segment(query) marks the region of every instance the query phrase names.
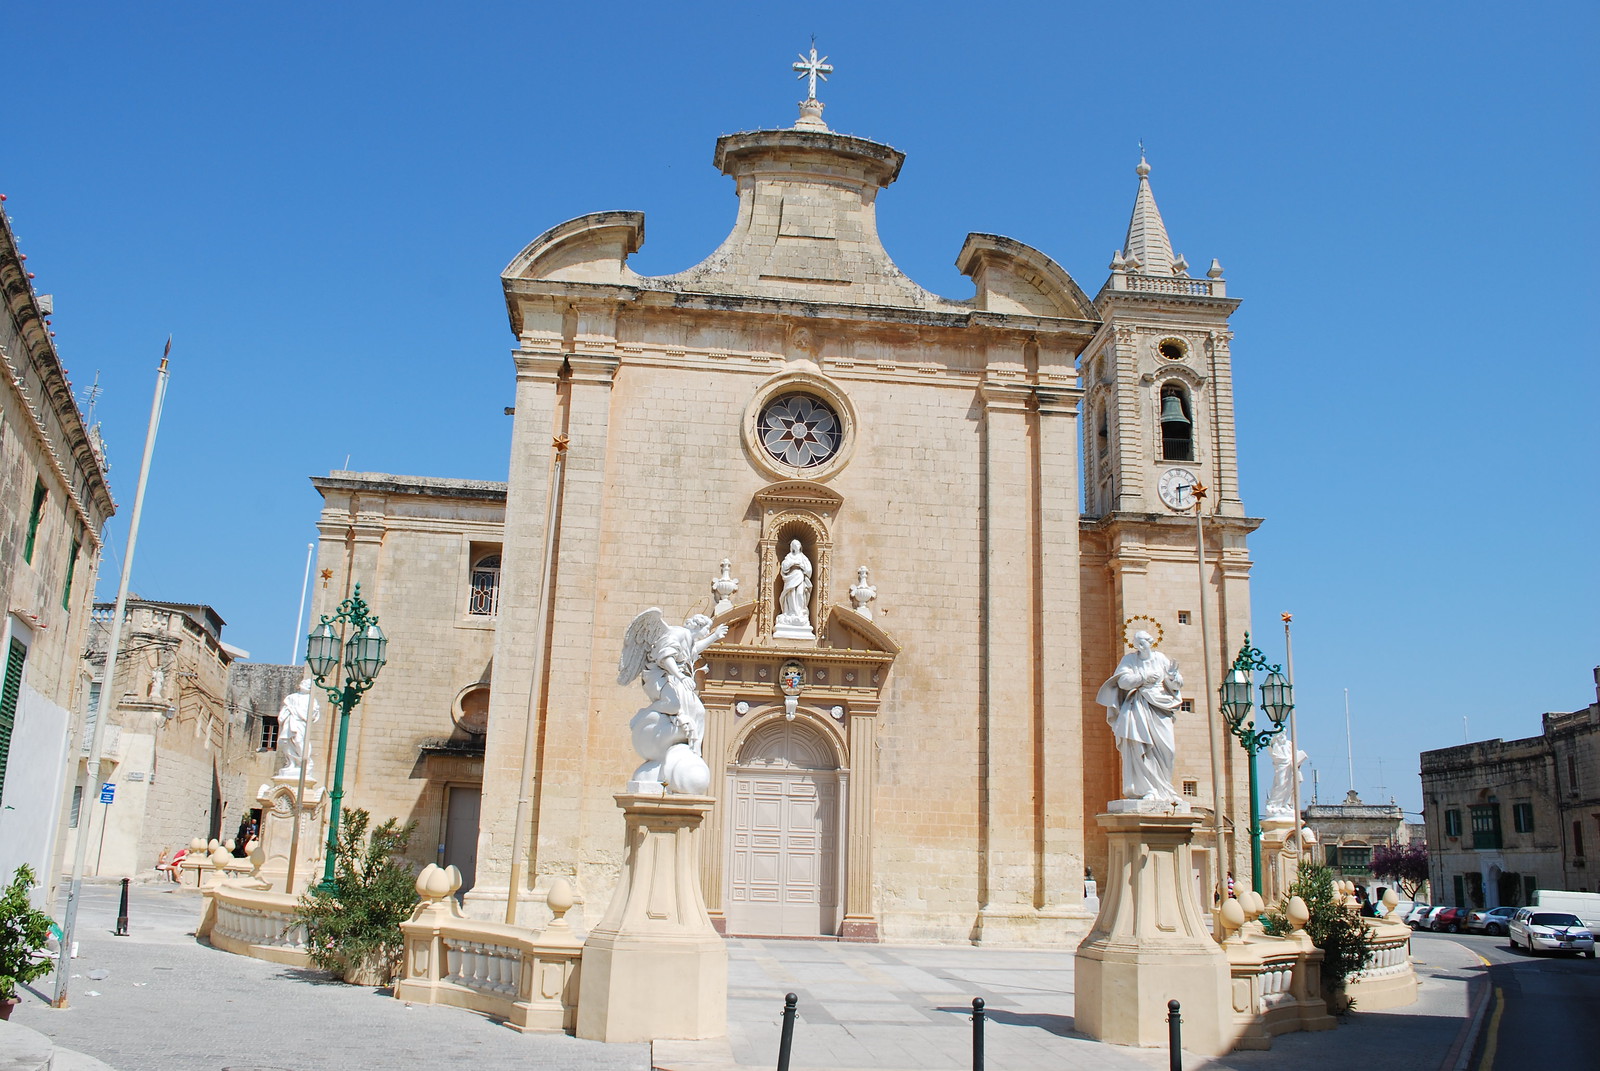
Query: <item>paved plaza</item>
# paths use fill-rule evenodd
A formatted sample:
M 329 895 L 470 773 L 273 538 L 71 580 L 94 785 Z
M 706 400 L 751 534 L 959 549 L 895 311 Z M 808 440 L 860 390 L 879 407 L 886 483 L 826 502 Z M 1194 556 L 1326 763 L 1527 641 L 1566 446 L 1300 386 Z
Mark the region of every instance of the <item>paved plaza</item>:
M 797 1070 L 914 1071 L 971 1067 L 970 1000 L 981 996 L 989 1007 L 988 1067 L 999 1071 L 1057 1068 L 1164 1069 L 1166 1052 L 1103 1046 L 1073 1033 L 1073 957 L 1064 951 L 858 945 L 800 941 L 730 940 L 729 1037 L 715 1042 L 658 1043 L 653 1054 L 646 1045 L 603 1045 L 559 1035 L 524 1035 L 460 1009 L 409 1006 L 380 991 L 343 985 L 315 972 L 234 956 L 206 947 L 192 937 L 200 902 L 194 891 L 154 886 L 134 888 L 129 938 L 114 938 L 115 887 L 88 886 L 82 907 L 70 1009 L 56 1012 L 44 1001 L 50 987 L 43 981 L 24 997 L 12 1020 L 122 1071 L 327 1071 L 412 1066 L 419 1058 L 485 1070 L 539 1068 L 647 1071 L 653 1065 L 678 1071 L 726 1071 L 775 1065 L 784 993 L 796 992 L 800 1009 L 791 1064 Z M 1484 969 L 1477 955 L 1457 941 L 1428 935 L 1415 943 L 1422 988 L 1417 1004 L 1390 1012 L 1355 1013 L 1335 1032 L 1281 1036 L 1269 1053 L 1236 1053 L 1215 1062 L 1187 1056 L 1186 1068 L 1418 1071 L 1450 1066 L 1468 1014 L 1468 990 Z

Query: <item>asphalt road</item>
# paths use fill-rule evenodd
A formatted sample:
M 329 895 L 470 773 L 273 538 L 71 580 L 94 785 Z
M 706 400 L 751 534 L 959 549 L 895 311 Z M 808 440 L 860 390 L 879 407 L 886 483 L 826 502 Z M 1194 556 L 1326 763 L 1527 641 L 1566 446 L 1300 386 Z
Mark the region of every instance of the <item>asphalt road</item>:
M 1487 1020 L 1467 1067 L 1472 1071 L 1558 1071 L 1570 1068 L 1600 1068 L 1600 958 L 1590 959 L 1568 953 L 1530 953 L 1512 949 L 1504 936 L 1418 934 L 1413 948 L 1431 940 L 1446 939 L 1462 943 L 1487 963 L 1492 989 L 1486 1009 Z

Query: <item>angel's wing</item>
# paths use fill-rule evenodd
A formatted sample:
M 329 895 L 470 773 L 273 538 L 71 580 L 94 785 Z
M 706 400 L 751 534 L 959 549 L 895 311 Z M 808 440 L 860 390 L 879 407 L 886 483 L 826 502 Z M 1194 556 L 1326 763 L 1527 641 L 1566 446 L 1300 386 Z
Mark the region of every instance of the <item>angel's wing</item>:
M 623 685 L 630 684 L 642 674 L 650 651 L 654 648 L 663 633 L 669 627 L 663 618 L 661 608 L 653 607 L 639 614 L 627 628 L 618 665 L 618 684 Z

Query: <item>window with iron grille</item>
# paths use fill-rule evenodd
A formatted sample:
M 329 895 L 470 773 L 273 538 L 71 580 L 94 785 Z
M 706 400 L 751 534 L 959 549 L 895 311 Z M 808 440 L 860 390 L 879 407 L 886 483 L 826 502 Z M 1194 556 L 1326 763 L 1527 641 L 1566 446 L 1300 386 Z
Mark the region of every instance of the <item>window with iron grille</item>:
M 1502 847 L 1502 833 L 1498 803 L 1471 806 L 1472 837 L 1474 849 L 1497 849 Z
M 469 615 L 493 616 L 497 613 L 499 584 L 501 568 L 501 554 L 493 553 L 478 558 L 473 564 L 471 570 L 469 599 L 467 611 Z
M 1517 833 L 1528 833 L 1534 831 L 1534 817 L 1532 803 L 1515 803 L 1513 807 L 1514 828 Z

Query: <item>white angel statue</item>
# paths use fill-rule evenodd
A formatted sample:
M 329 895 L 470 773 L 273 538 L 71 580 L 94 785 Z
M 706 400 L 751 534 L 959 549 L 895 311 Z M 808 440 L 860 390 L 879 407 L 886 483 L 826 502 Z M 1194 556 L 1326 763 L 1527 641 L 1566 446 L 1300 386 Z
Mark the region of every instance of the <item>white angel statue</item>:
M 695 665 L 701 653 L 728 633 L 726 625 L 712 629 L 710 618 L 700 614 L 689 617 L 683 626 L 667 625 L 659 608 L 652 608 L 638 615 L 627 629 L 618 666 L 618 683 L 625 686 L 640 678 L 650 703 L 638 711 L 630 722 L 633 746 L 645 761 L 634 771 L 625 792 L 658 796 L 664 789 L 678 794 L 703 795 L 709 790 L 711 773 L 700 752 L 707 718 L 698 694 Z

